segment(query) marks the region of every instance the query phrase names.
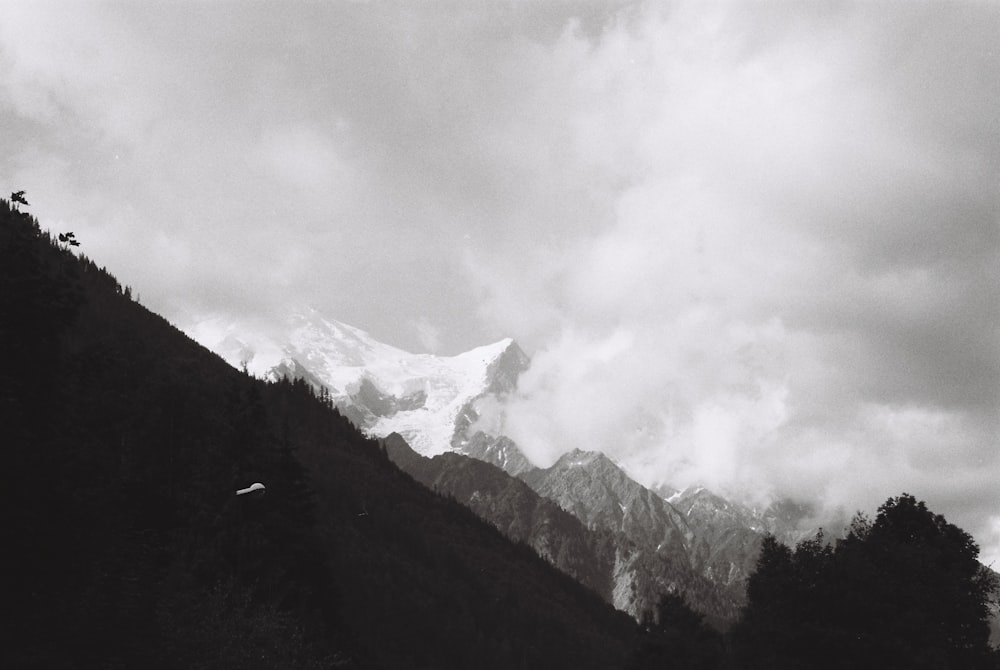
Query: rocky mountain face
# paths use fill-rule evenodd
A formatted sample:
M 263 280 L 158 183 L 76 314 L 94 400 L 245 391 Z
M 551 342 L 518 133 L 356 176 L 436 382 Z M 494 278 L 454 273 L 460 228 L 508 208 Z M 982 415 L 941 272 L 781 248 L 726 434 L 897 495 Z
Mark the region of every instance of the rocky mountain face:
M 578 519 L 547 498 L 541 497 L 522 481 L 508 474 L 497 466 L 461 454 L 447 453 L 428 458 L 414 452 L 400 435 L 394 433 L 382 440 L 389 458 L 405 471 L 429 488 L 454 498 L 494 525 L 510 539 L 530 546 L 550 563 L 597 593 L 606 601 L 612 602 L 612 587 L 611 578 L 615 540 L 608 534 L 593 533 Z
M 512 440 L 502 434 L 502 405 L 531 361 L 511 339 L 450 357 L 410 353 L 378 342 L 365 332 L 306 309 L 297 311 L 267 334 L 234 324 L 202 323 L 191 335 L 235 365 L 266 378 L 299 377 L 330 396 L 342 413 L 363 430 L 384 440 L 387 452 L 399 467 L 425 485 L 457 499 L 513 539 L 525 543 L 564 572 L 583 583 L 620 609 L 637 616 L 651 610 L 661 593 L 681 592 L 695 608 L 719 622 L 733 619 L 745 600 L 746 580 L 753 569 L 763 535 L 768 532 L 793 543 L 807 534 L 799 529 L 808 511 L 788 504 L 759 512 L 734 503 L 701 488 L 679 492 L 669 487 L 653 491 L 635 482 L 615 463 L 600 452 L 578 450 L 565 454 L 549 468 L 535 468 Z
M 710 509 L 718 504 L 719 510 L 730 504 L 702 489 L 681 498 L 691 514 L 690 518 L 661 497 L 630 479 L 616 464 L 599 452 L 572 451 L 547 469 L 531 468 L 515 478 L 493 465 L 460 454 L 446 453 L 428 459 L 416 453 L 395 433 L 383 440 L 390 458 L 418 481 L 465 504 L 508 536 L 528 545 L 556 567 L 583 583 L 617 607 L 637 617 L 652 609 L 661 593 L 681 592 L 707 616 L 719 622 L 733 619 L 744 602 L 745 583 L 759 550 L 762 532 L 745 527 L 755 519 L 747 509 L 745 519 L 730 518 L 725 524 Z
M 751 510 L 726 500 L 703 488 L 694 488 L 677 494 L 670 499 L 668 503 L 684 517 L 691 532 L 687 553 L 693 569 L 716 585 L 731 601 L 742 602 L 747 579 L 753 570 L 765 531 Z
M 540 495 L 556 502 L 582 520 L 590 530 L 609 532 L 615 537 L 616 559 L 612 576 L 614 606 L 638 616 L 652 609 L 661 593 L 682 592 L 703 613 L 721 620 L 732 619 L 744 602 L 744 583 L 737 578 L 726 580 L 717 578 L 739 572 L 720 565 L 727 557 L 718 552 L 717 537 L 746 531 L 748 556 L 731 556 L 741 564 L 755 561 L 761 535 L 741 525 L 719 524 L 697 514 L 689 517 L 661 496 L 631 479 L 621 468 L 602 453 L 577 450 L 566 454 L 549 468 L 530 470 L 520 477 Z
M 488 383 L 482 392 L 464 405 L 456 418 L 451 443 L 452 450 L 496 466 L 514 477 L 535 467 L 528 460 L 513 441 L 500 433 L 496 416 L 506 396 L 515 390 L 519 375 L 529 367 L 530 360 L 516 343 L 512 342 L 488 367 L 485 374 Z

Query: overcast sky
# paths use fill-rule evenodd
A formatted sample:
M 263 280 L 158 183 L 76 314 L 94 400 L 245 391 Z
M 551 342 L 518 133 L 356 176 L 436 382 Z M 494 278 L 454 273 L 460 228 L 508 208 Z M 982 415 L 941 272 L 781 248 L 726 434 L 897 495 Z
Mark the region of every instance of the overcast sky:
M 289 303 L 306 303 L 404 349 L 452 354 L 511 335 L 535 361 L 507 411 L 507 429 L 540 464 L 573 447 L 604 449 L 646 483 L 706 484 L 724 492 L 806 496 L 853 511 L 907 490 L 975 534 L 987 559 L 1000 563 L 1000 4 L 994 3 L 755 3 L 523 2 L 25 3 L 4 1 L 0 35 L 0 188 L 26 190 L 31 212 L 55 232 L 74 231 L 85 254 L 109 268 L 149 306 L 183 328 L 210 315 L 269 319 Z

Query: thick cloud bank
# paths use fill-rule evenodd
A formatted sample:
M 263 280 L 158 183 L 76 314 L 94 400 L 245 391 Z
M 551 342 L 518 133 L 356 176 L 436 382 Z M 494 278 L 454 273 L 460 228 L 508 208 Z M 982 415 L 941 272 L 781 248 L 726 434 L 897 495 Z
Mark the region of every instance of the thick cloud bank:
M 452 354 L 512 335 L 535 360 L 507 411 L 505 427 L 542 463 L 573 447 L 600 448 L 622 461 L 644 482 L 700 483 L 760 499 L 781 494 L 807 496 L 852 511 L 908 490 L 974 533 L 992 557 L 1000 557 L 1000 368 L 1000 7 L 995 3 L 546 2 L 76 3 L 6 2 L 0 38 L 0 180 L 8 190 L 25 189 L 44 226 L 76 233 L 84 253 L 112 269 L 145 303 L 182 325 L 225 312 L 266 322 L 290 303 L 309 303 L 398 347 Z
M 571 26 L 531 63 L 542 112 L 528 114 L 548 156 L 564 156 L 556 169 L 540 164 L 538 178 L 593 185 L 591 213 L 525 248 L 517 258 L 480 255 L 468 259 L 487 301 L 483 310 L 537 345 L 531 370 L 507 409 L 506 430 L 542 464 L 573 447 L 603 448 L 648 483 L 701 484 L 754 499 L 788 494 L 857 510 L 908 490 L 975 527 L 989 552 L 996 552 L 998 451 L 1000 280 L 1000 118 L 992 101 L 1000 98 L 1000 57 L 990 35 L 998 29 L 997 12 L 977 6 L 901 8 L 875 5 L 817 15 L 760 15 L 756 5 L 724 8 L 636 9 L 593 37 Z

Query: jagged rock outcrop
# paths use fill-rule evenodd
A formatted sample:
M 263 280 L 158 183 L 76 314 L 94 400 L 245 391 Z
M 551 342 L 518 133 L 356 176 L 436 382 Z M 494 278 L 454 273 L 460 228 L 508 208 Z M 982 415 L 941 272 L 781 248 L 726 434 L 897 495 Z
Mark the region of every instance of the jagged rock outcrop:
M 551 499 L 583 521 L 590 530 L 609 532 L 614 535 L 617 548 L 613 570 L 613 602 L 616 607 L 637 616 L 652 609 L 661 594 L 669 592 L 682 593 L 702 612 L 721 619 L 734 616 L 738 603 L 716 590 L 710 579 L 698 570 L 689 554 L 695 535 L 684 516 L 659 495 L 635 482 L 616 464 L 600 452 L 575 450 L 562 457 L 549 468 L 530 470 L 520 477 L 539 494 Z
M 612 557 L 613 539 L 607 534 L 590 532 L 580 521 L 553 502 L 538 495 L 528 485 L 491 464 L 460 454 L 448 453 L 429 458 L 419 455 L 397 434 L 391 434 L 383 440 L 387 455 L 403 470 L 428 487 L 454 498 L 494 525 L 510 539 L 529 545 L 541 556 L 565 573 L 592 589 L 608 602 L 612 601 Z

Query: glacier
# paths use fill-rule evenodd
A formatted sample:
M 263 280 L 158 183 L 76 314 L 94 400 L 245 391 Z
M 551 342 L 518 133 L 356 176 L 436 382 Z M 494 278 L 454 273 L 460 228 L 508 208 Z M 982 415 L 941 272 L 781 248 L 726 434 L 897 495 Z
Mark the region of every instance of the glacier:
M 433 456 L 452 450 L 461 413 L 474 412 L 473 401 L 496 390 L 499 361 L 515 344 L 511 337 L 452 356 L 412 353 L 377 341 L 365 331 L 327 317 L 312 307 L 290 309 L 286 317 L 263 328 L 248 322 L 226 321 L 219 317 L 201 320 L 186 331 L 189 336 L 233 365 L 258 377 L 275 380 L 285 376 L 301 376 L 315 386 L 325 386 L 338 407 L 370 435 L 381 437 L 398 432 L 420 455 Z

